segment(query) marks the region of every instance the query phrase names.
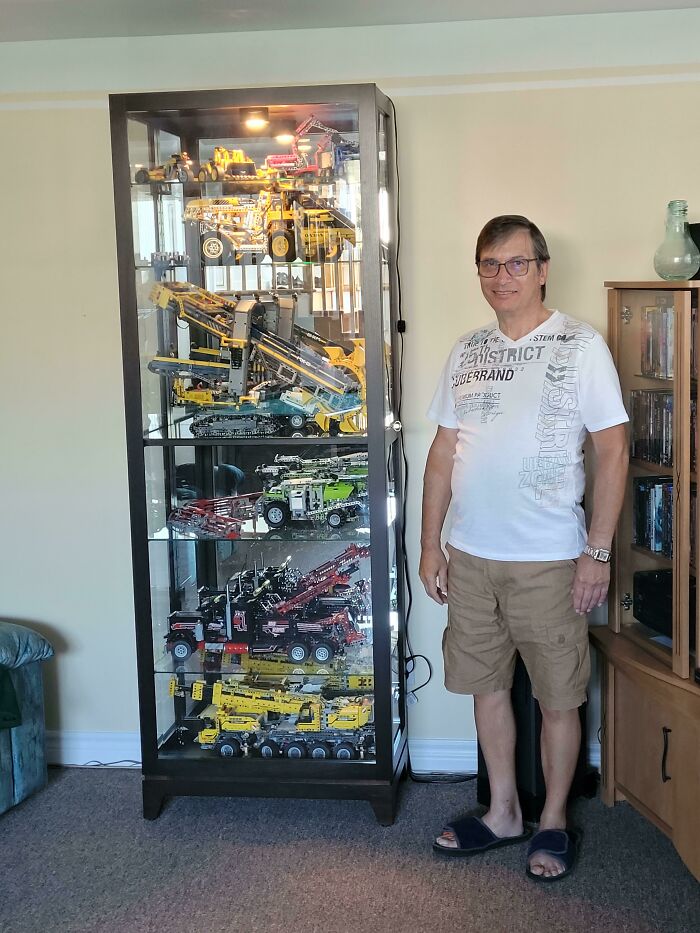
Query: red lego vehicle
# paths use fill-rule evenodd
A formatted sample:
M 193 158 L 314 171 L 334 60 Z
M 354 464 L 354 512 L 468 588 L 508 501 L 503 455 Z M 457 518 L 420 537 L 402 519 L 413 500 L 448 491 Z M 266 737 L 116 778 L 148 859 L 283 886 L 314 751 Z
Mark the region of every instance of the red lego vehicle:
M 352 544 L 338 556 L 305 574 L 288 567 L 286 562 L 279 566 L 244 571 L 231 578 L 223 591 L 202 587 L 199 592 L 199 604 L 196 610 L 178 610 L 170 614 L 166 646 L 176 660 L 185 661 L 195 650 L 232 655 L 285 654 L 293 663 L 302 663 L 310 657 L 317 663 L 327 663 L 351 645 L 363 643 L 365 637 L 358 627 L 358 619 L 367 613 L 368 583 L 365 579 L 351 584 L 351 577 L 359 571 L 359 561 L 369 555 L 369 546 Z

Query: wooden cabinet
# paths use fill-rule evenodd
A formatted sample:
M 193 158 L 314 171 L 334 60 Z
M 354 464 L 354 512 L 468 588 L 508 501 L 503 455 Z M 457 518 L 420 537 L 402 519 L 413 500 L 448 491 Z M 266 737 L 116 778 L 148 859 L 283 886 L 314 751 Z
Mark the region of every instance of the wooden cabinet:
M 673 781 L 670 776 L 672 769 L 669 758 L 675 759 L 676 743 L 680 729 L 673 711 L 659 699 L 651 684 L 636 679 L 624 670 L 616 671 L 614 680 L 616 728 L 615 739 L 616 782 L 628 799 L 633 797 L 669 827 L 673 825 Z
M 668 665 L 622 635 L 614 633 L 606 626 L 591 629 L 591 640 L 603 657 L 602 749 L 601 796 L 609 807 L 619 800 L 626 800 L 672 839 L 679 854 L 692 874 L 700 880 L 700 747 L 700 686 L 673 674 Z
M 620 378 L 623 400 L 629 416 L 630 474 L 613 548 L 613 570 L 608 604 L 610 628 L 640 645 L 669 666 L 681 678 L 692 677 L 696 664 L 694 649 L 700 630 L 700 608 L 695 599 L 695 569 L 699 528 L 696 520 L 698 443 L 696 427 L 698 298 L 700 282 L 607 282 L 609 319 L 608 341 Z
M 700 686 L 693 680 L 698 667 L 696 644 L 700 646 L 700 607 L 694 595 L 700 527 L 696 519 L 698 446 L 696 423 L 698 372 L 698 301 L 700 282 L 608 282 L 609 346 L 618 370 L 624 403 L 630 418 L 629 431 L 630 472 L 614 543 L 607 627 L 591 629 L 591 639 L 603 656 L 602 800 L 609 806 L 624 798 L 671 838 L 689 870 L 700 880 Z

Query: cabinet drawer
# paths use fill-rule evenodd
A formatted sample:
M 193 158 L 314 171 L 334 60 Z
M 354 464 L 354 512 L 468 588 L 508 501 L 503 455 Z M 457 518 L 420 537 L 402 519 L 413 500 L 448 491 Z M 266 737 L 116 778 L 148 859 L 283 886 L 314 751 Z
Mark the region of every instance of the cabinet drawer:
M 675 713 L 660 701 L 653 691 L 644 689 L 618 669 L 615 680 L 615 783 L 632 795 L 669 827 L 673 827 L 673 803 L 674 783 L 670 777 L 674 772 L 674 739 Z

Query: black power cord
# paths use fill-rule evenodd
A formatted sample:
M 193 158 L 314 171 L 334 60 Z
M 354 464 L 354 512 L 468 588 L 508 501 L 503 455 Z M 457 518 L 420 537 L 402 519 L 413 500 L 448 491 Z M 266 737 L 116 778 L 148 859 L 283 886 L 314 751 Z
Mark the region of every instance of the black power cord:
M 419 701 L 415 695 L 432 680 L 433 670 L 431 662 L 425 655 L 413 652 L 410 641 L 409 625 L 413 604 L 413 595 L 406 548 L 406 525 L 407 491 L 409 479 L 409 466 L 405 448 L 402 430 L 398 440 L 403 469 L 402 478 L 403 495 L 401 540 L 404 577 L 408 600 L 405 615 L 405 642 L 407 651 L 404 661 L 406 678 L 414 674 L 417 660 L 425 661 L 428 670 L 426 679 L 417 686 L 412 688 L 408 693 L 415 703 Z M 397 313 L 396 330 L 399 336 L 398 396 L 397 419 L 401 423 L 404 353 L 404 335 L 406 331 L 406 323 L 402 314 L 402 289 L 399 257 L 401 240 L 399 207 L 400 199 L 400 177 L 398 161 L 398 134 L 395 103 L 388 97 L 393 116 L 393 160 L 396 182 L 395 216 L 396 228 L 396 248 L 395 259 L 397 298 Z M 408 718 L 406 724 L 407 746 L 407 769 L 409 778 L 416 783 L 460 783 L 470 781 L 477 777 L 477 773 L 415 772 L 412 767 L 410 754 Z

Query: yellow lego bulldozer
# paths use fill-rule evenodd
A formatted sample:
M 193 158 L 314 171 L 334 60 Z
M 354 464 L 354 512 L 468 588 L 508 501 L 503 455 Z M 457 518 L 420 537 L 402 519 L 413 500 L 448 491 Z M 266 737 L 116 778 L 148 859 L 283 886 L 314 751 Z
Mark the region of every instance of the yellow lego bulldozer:
M 257 170 L 254 162 L 248 158 L 244 151 L 237 149 L 229 150 L 224 147 L 215 146 L 213 157 L 200 165 L 198 176 L 199 182 L 214 182 L 228 178 L 257 177 Z

